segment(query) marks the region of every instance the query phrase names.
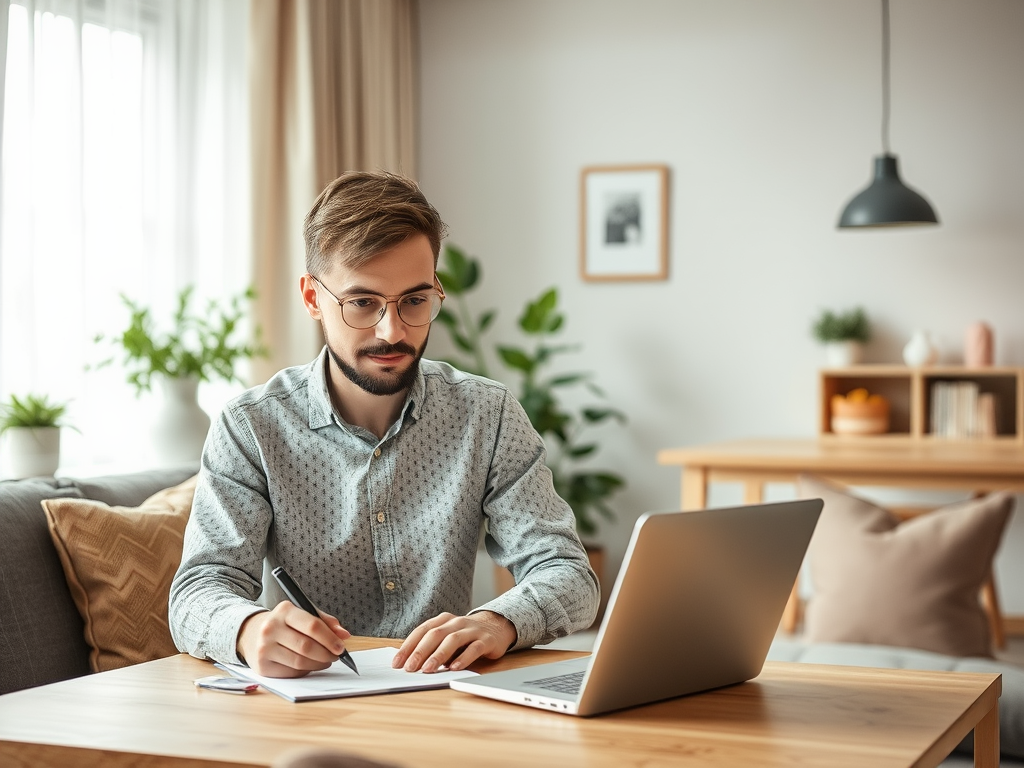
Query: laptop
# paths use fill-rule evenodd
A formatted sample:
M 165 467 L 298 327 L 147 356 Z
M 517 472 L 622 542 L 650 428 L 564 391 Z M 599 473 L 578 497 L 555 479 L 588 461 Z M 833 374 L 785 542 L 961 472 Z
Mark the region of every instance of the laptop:
M 458 691 L 570 715 L 589 716 L 743 682 L 760 674 L 824 502 L 819 499 L 684 512 L 644 513 L 635 525 L 590 656 L 481 675 L 449 682 Z

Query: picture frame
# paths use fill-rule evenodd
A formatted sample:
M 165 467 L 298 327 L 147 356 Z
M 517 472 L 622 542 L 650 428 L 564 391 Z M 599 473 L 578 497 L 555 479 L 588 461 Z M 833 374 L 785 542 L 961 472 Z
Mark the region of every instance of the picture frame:
M 668 166 L 660 164 L 596 166 L 583 168 L 581 175 L 581 232 L 580 271 L 582 279 L 589 281 L 663 280 L 668 277 Z

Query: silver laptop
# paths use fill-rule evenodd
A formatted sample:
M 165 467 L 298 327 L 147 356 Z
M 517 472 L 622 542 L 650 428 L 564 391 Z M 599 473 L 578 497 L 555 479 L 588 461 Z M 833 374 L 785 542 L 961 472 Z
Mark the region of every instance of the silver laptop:
M 637 521 L 590 656 L 477 676 L 449 683 L 454 690 L 571 715 L 588 716 L 747 681 L 760 673 L 797 575 L 823 504 L 819 499 L 685 512 L 647 513 Z

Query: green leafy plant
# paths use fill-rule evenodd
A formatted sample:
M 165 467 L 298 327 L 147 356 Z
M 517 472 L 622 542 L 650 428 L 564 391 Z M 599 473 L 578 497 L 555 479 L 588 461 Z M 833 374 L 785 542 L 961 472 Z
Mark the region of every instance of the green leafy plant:
M 243 304 L 256 298 L 252 287 L 231 299 L 227 309 L 220 308 L 215 300 L 208 302 L 205 313 L 194 313 L 190 306 L 194 287 L 188 286 L 180 292 L 172 319 L 173 329 L 169 332 L 157 332 L 151 311 L 122 294 L 121 298 L 130 312 L 129 325 L 123 333 L 112 337 L 100 335 L 95 338 L 97 342 L 107 341 L 123 350 L 123 360 L 128 373 L 128 381 L 135 386 L 137 394 L 150 389 L 154 374 L 172 378 L 196 377 L 203 382 L 218 378 L 228 381 L 241 381 L 235 372 L 235 365 L 239 360 L 267 356 L 267 348 L 260 342 L 260 328 L 256 328 L 253 342 L 235 339 L 244 315 Z M 98 368 L 113 363 L 113 358 L 101 362 Z
M 812 325 L 812 333 L 819 342 L 825 343 L 841 341 L 852 341 L 867 342 L 870 337 L 870 326 L 864 311 L 860 306 L 848 311 L 836 313 L 824 309 Z
M 590 406 L 573 409 L 563 404 L 560 394 L 570 388 L 582 386 L 597 397 L 605 397 L 589 373 L 548 374 L 549 366 L 557 356 L 579 350 L 579 345 L 554 344 L 553 340 L 565 323 L 565 316 L 559 311 L 557 290 L 551 287 L 534 300 L 527 302 L 518 320 L 518 328 L 530 342 L 527 346 L 495 345 L 496 356 L 506 369 L 518 378 L 519 387 L 518 398 L 534 426 L 548 445 L 548 465 L 552 472 L 555 489 L 572 508 L 581 536 L 591 536 L 597 531 L 597 515 L 614 520 L 614 514 L 606 500 L 626 484 L 617 473 L 580 466 L 580 462 L 592 458 L 599 449 L 598 443 L 586 436 L 590 428 L 610 419 L 625 423 L 625 416 L 615 408 Z M 437 318 L 447 330 L 455 346 L 466 358 L 448 361 L 457 367 L 479 375 L 490 376 L 483 340 L 496 315 L 494 310 L 473 314 L 465 295 L 479 284 L 480 264 L 455 246 L 447 245 L 444 252 L 444 267 L 437 273 L 455 310 L 444 307 Z
M 12 394 L 7 401 L 0 406 L 0 434 L 12 428 L 21 427 L 34 428 L 67 426 L 61 423 L 67 409 L 67 403 L 50 402 L 48 396 L 30 394 L 20 397 Z

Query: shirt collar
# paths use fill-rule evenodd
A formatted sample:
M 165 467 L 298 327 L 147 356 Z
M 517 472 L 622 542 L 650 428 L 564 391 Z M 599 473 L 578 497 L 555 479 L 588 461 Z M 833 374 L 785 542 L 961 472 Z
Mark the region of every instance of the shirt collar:
M 423 371 L 425 360 L 421 357 L 418 367 L 417 375 L 407 395 L 406 402 L 402 412 L 407 414 L 412 418 L 418 420 L 420 416 L 421 407 L 425 397 L 426 388 L 425 383 L 425 377 Z
M 333 408 L 328 391 L 326 375 L 326 367 L 328 363 L 328 352 L 325 344 L 316 360 L 311 363 L 312 368 L 309 380 L 309 425 L 311 429 L 317 429 L 330 425 L 333 421 Z

